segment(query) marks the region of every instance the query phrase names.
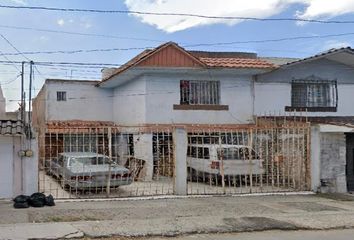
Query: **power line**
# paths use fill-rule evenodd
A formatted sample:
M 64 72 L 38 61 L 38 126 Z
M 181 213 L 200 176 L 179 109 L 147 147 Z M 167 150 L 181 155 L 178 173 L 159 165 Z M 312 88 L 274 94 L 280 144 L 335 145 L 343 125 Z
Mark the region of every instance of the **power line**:
M 18 54 L 22 56 L 26 59 L 30 61 L 31 60 L 27 57 L 14 46 L 3 34 L 0 34 L 1 37 L 15 50 Z
M 190 47 L 209 46 L 228 45 L 240 44 L 257 43 L 277 42 L 286 41 L 300 40 L 307 39 L 317 39 L 335 37 L 345 36 L 354 35 L 354 32 L 348 32 L 350 33 L 345 33 L 331 34 L 325 35 L 305 36 L 299 36 L 282 38 L 274 39 L 256 40 L 236 41 L 231 42 L 211 43 L 205 43 L 195 44 L 185 45 L 182 47 Z
M 21 75 L 21 74 L 22 73 L 18 74 L 15 78 L 4 82 L 0 82 L 0 87 L 2 85 L 6 85 L 11 83 L 17 80 Z
M 72 54 L 81 53 L 100 52 L 105 52 L 122 51 L 139 50 L 143 50 L 149 48 L 155 48 L 153 47 L 133 47 L 131 48 L 114 48 L 104 49 L 100 49 L 74 50 L 67 50 L 47 51 L 38 51 L 26 52 L 22 52 L 22 54 L 30 55 L 39 54 Z M 4 53 L 4 55 L 8 56 L 12 56 L 21 55 L 18 53 Z
M 210 19 L 236 20 L 242 20 L 265 21 L 294 21 L 315 23 L 346 24 L 353 24 L 354 21 L 323 20 L 307 19 L 299 18 L 263 18 L 251 17 L 229 16 L 214 16 L 197 14 L 185 13 L 158 12 L 137 11 L 123 10 L 107 10 L 89 9 L 67 8 L 46 7 L 28 6 L 18 6 L 4 5 L 0 5 L 0 8 L 16 9 L 37 10 L 53 11 L 70 12 L 87 12 L 91 13 L 120 14 L 131 14 L 142 15 L 165 16 L 173 16 L 190 17 Z
M 205 43 L 199 43 L 193 44 L 183 45 L 181 46 L 185 48 L 189 47 L 212 46 L 234 45 L 237 44 L 261 43 L 288 41 L 308 39 L 318 39 L 336 37 L 347 36 L 354 35 L 354 32 L 348 32 L 350 33 L 326 34 L 328 35 L 305 36 L 298 36 L 282 38 L 274 39 L 255 40 L 237 41 L 227 42 Z M 21 55 L 26 54 L 24 55 L 47 54 L 74 54 L 79 53 L 102 52 L 126 51 L 152 49 L 156 47 L 141 47 L 119 48 L 97 49 L 89 49 L 67 50 L 45 51 L 35 51 L 16 53 L 4 53 L 1 55 L 12 56 Z
M 48 66 L 55 65 L 63 65 L 82 66 L 95 67 L 112 66 L 121 66 L 122 64 L 103 63 L 93 63 L 75 62 L 55 62 L 47 61 L 49 62 L 43 61 L 37 61 L 39 62 L 34 62 L 35 64 L 40 65 L 50 65 Z M 4 63 L 6 64 L 10 63 L 17 64 L 22 64 L 22 61 L 14 61 L 9 60 L 5 61 L 0 61 L 0 63 Z
M 166 42 L 161 40 L 143 38 L 127 37 L 117 36 L 113 35 L 99 34 L 88 33 L 76 32 L 65 31 L 46 29 L 37 28 L 27 27 L 16 26 L 4 25 L 0 25 L 0 28 L 14 29 L 21 30 L 28 30 L 42 32 L 57 33 L 62 34 L 75 35 L 84 36 L 99 37 L 116 39 L 127 40 L 145 41 L 152 42 L 157 42 L 159 43 Z
M 8 64 L 14 67 L 15 68 L 17 69 L 15 70 L 21 71 L 16 64 L 16 62 L 12 61 L 5 55 L 0 51 L 0 55 L 5 59 L 7 60 L 5 61 L 0 61 L 0 63 L 3 62 Z

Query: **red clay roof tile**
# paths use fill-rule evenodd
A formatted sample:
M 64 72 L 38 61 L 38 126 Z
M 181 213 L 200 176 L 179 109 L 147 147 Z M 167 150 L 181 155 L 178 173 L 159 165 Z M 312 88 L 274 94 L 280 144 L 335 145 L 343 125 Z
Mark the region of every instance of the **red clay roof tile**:
M 235 68 L 262 68 L 267 69 L 271 68 L 276 68 L 277 66 L 267 61 L 260 59 L 254 58 L 256 59 L 246 58 L 200 58 L 200 60 L 210 67 L 214 67 Z

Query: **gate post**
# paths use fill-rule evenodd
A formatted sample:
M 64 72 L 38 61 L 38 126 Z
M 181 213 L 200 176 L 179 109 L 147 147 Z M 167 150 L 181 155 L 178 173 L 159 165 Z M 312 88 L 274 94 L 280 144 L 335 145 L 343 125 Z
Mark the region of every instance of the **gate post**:
M 175 166 L 174 175 L 174 194 L 179 195 L 187 195 L 187 141 L 188 143 L 187 137 L 187 133 L 185 129 L 183 128 L 175 128 L 173 132 L 174 156 L 174 162 Z

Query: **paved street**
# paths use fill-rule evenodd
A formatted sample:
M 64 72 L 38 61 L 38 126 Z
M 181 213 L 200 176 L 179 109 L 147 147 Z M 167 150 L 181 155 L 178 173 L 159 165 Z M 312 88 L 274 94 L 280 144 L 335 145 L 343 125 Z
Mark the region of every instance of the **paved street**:
M 131 199 L 111 201 L 107 200 L 89 201 L 58 201 L 55 207 L 20 209 L 13 209 L 11 201 L 0 201 L 0 239 L 52 238 L 60 238 L 77 236 L 100 237 L 123 236 L 137 237 L 168 236 L 178 236 L 199 233 L 236 233 L 258 231 L 281 230 L 314 230 L 354 228 L 354 199 L 352 195 L 332 195 L 324 197 L 319 195 L 309 194 L 311 195 L 288 195 L 221 197 L 163 198 L 151 200 L 143 199 Z
M 173 240 L 215 240 L 300 240 L 298 239 L 305 240 L 350 240 L 354 239 L 354 229 L 345 229 L 343 230 L 315 231 L 278 231 L 256 232 L 248 233 L 214 234 L 202 234 L 185 236 L 173 238 Z M 150 240 L 160 240 L 169 239 L 171 238 L 150 238 Z

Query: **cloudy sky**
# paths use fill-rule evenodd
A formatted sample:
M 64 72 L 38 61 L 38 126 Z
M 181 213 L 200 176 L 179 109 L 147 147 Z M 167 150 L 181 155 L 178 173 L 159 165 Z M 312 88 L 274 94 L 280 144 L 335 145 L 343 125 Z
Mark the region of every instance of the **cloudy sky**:
M 296 21 L 247 21 L 190 17 L 184 16 L 164 16 L 110 13 L 93 13 L 33 10 L 0 8 L 0 61 L 25 61 L 32 60 L 36 62 L 80 62 L 122 64 L 138 53 L 141 48 L 155 47 L 166 41 L 174 41 L 189 49 L 220 51 L 246 51 L 255 52 L 262 56 L 295 57 L 305 57 L 332 48 L 347 46 L 354 46 L 354 24 L 334 24 L 308 23 Z M 24 0 L 0 0 L 0 5 L 27 6 L 43 6 L 48 7 L 138 11 L 168 13 L 183 13 L 221 17 L 229 16 L 263 18 L 296 18 L 333 21 L 354 21 L 354 0 L 162 0 L 62 0 L 58 1 Z M 69 66 L 50 65 L 50 66 L 37 65 L 34 73 L 35 93 L 40 89 L 45 78 L 100 79 L 100 69 Z M 19 65 L 0 63 L 0 82 L 8 102 L 8 110 L 16 110 L 19 97 Z M 298 36 L 315 38 L 281 41 L 253 42 L 259 40 L 290 38 Z M 243 42 L 243 43 L 196 46 L 192 45 L 215 43 L 229 43 L 232 42 Z M 32 54 L 28 52 L 52 52 L 62 51 L 66 53 L 41 53 Z M 13 55 L 16 51 L 14 46 L 25 55 Z M 341 34 L 336 37 L 318 37 L 332 34 Z M 118 49 L 122 50 L 90 51 L 96 49 Z M 75 50 L 85 50 L 78 53 L 67 53 Z

